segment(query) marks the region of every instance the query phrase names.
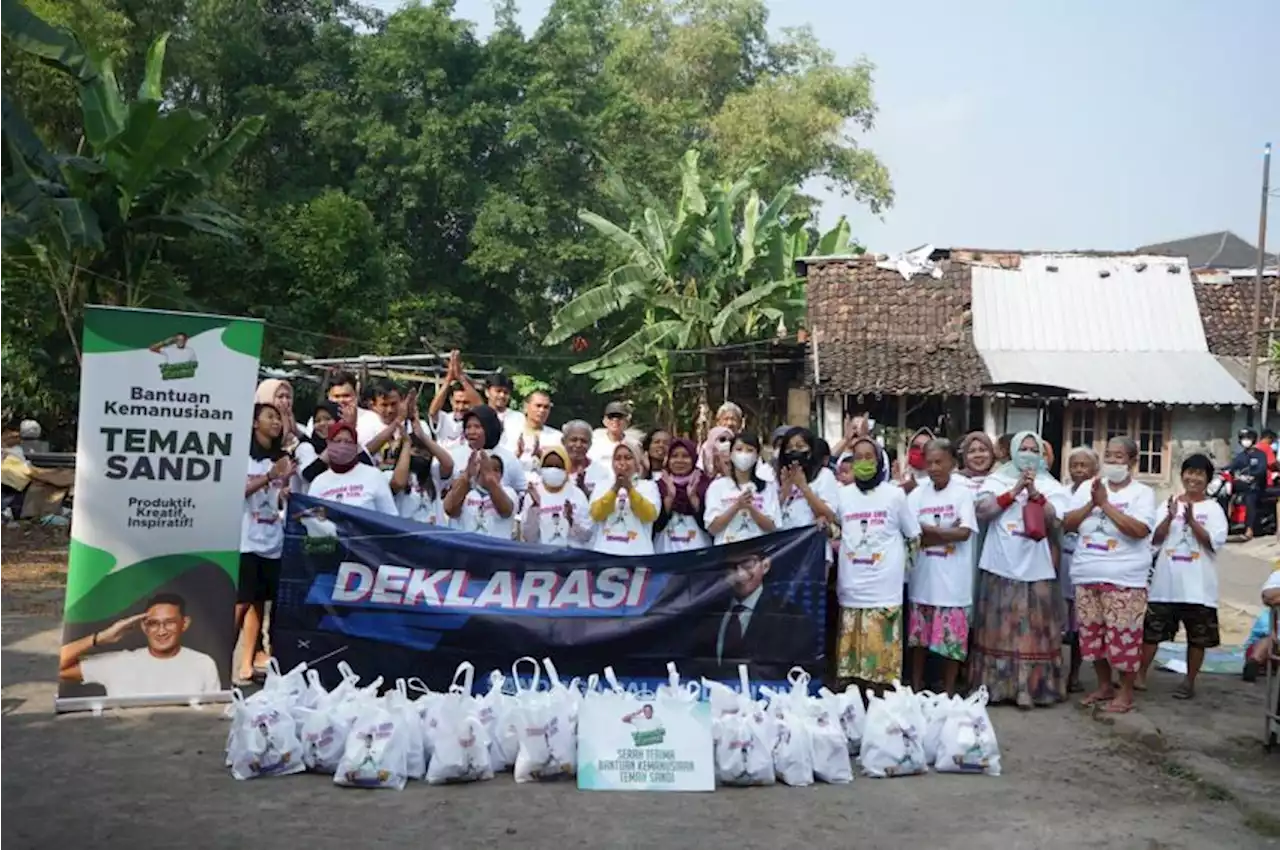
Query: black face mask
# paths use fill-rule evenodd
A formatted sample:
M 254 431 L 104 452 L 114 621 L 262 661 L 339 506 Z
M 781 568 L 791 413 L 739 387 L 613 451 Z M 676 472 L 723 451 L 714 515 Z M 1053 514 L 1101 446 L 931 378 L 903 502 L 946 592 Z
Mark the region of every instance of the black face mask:
M 807 466 L 811 459 L 811 452 L 806 450 L 795 450 L 785 452 L 783 455 L 784 464 L 787 465 L 797 464 L 801 466 Z

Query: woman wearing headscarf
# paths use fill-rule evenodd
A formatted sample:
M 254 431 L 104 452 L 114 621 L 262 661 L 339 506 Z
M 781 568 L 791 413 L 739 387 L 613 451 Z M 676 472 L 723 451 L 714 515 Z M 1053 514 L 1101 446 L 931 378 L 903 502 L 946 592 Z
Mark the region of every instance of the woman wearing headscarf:
M 729 463 L 735 432 L 726 427 L 718 425 L 710 429 L 698 452 L 698 468 L 712 479 L 728 474 L 730 467 Z
M 959 474 L 976 496 L 984 481 L 996 464 L 996 451 L 994 443 L 988 435 L 981 431 L 974 431 L 965 436 L 960 443 L 960 453 L 961 467 Z
M 904 489 L 885 479 L 885 456 L 874 439 L 856 436 L 847 449 L 854 481 L 841 489 L 837 511 L 842 524 L 837 581 L 837 591 L 840 609 L 836 664 L 837 677 L 878 693 L 891 682 L 902 677 L 903 659 L 903 590 L 907 553 L 907 541 L 920 536 L 919 522 L 909 509 Z
M 607 485 L 603 482 L 597 485 L 590 506 L 590 514 L 597 526 L 592 547 L 596 552 L 620 555 L 646 555 L 654 553 L 653 526 L 658 517 L 661 500 L 656 483 L 643 477 L 646 456 L 637 441 L 627 437 L 615 447 L 612 460 L 613 478 Z
M 912 436 L 908 442 L 907 448 L 906 465 L 901 474 L 900 483 L 906 493 L 910 494 L 917 484 L 928 480 L 928 474 L 925 467 L 925 448 L 934 438 L 934 434 L 930 428 L 919 428 Z
M 363 450 L 358 441 L 355 425 L 345 420 L 341 420 L 329 427 L 325 453 L 327 468 L 310 483 L 309 494 L 315 498 L 398 516 L 398 510 L 387 480 L 377 468 L 361 461 Z
M 293 410 L 294 396 L 291 384 L 285 380 L 270 378 L 260 382 L 255 392 L 254 404 L 271 404 L 277 409 L 282 421 L 282 438 L 281 447 L 286 453 L 293 454 L 296 446 L 307 436 L 295 419 Z
M 331 428 L 343 419 L 338 405 L 328 401 L 321 401 L 314 407 L 311 433 L 304 436 L 297 446 L 294 454 L 298 470 L 296 476 L 302 483 L 295 492 L 309 493 L 311 484 L 315 478 L 328 469 L 328 455 L 326 451 Z M 372 465 L 373 461 L 367 452 L 361 449 L 358 455 L 358 463 Z
M 521 463 L 510 450 L 501 444 L 504 431 L 503 421 L 496 410 L 486 405 L 478 405 L 463 413 L 462 423 L 464 438 L 461 445 L 451 450 L 455 470 L 470 469 L 472 456 L 478 452 L 484 452 L 491 456 L 499 458 L 502 468 L 502 483 L 521 497 L 527 489 L 528 479 Z
M 1064 602 L 1064 641 L 1070 648 L 1070 664 L 1067 683 L 1068 694 L 1084 690 L 1079 680 L 1081 661 L 1075 601 L 1074 585 L 1070 578 L 1070 566 L 1078 541 L 1078 532 L 1066 532 L 1061 535 L 1060 552 L 1059 583 Z M 1098 474 L 1100 462 L 1097 454 L 1092 448 L 1081 446 L 1073 449 L 1068 456 L 1069 491 L 1073 496 L 1082 485 L 1091 480 Z
M 710 478 L 695 466 L 696 448 L 692 440 L 684 438 L 674 438 L 668 450 L 665 468 L 657 480 L 662 500 L 662 507 L 654 528 L 656 553 L 663 554 L 704 548 L 712 544 L 705 528 L 702 511 Z
M 557 444 L 541 449 L 539 472 L 532 482 L 526 495 L 527 504 L 521 529 L 524 541 L 559 547 L 584 548 L 590 544 L 593 528 L 587 497 L 569 475 L 570 459 L 566 450 Z
M 1056 576 L 1049 534 L 1038 535 L 1036 527 L 1028 531 L 1024 521 L 1030 510 L 1043 510 L 1046 530 L 1065 515 L 1069 494 L 1047 471 L 1042 438 L 1031 432 L 1019 432 L 1011 441 L 1012 458 L 989 475 L 978 494 L 977 516 L 991 523 L 980 558 L 978 588 L 975 604 L 969 682 L 972 687 L 985 684 L 992 702 L 1013 701 L 1022 709 L 1051 705 L 1063 699 L 1060 614 L 1057 599 Z

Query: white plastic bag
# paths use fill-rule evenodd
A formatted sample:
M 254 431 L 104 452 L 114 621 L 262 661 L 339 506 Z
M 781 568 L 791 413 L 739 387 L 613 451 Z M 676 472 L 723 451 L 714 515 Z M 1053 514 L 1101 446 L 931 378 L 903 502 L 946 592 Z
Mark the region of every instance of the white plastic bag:
M 485 727 L 489 740 L 489 751 L 494 773 L 508 770 L 514 765 L 518 752 L 519 736 L 517 730 L 516 702 L 514 696 L 505 692 L 506 678 L 500 671 L 495 670 L 490 673 L 490 686 L 487 693 L 476 698 L 479 717 Z
M 866 707 L 860 690 L 857 685 L 849 685 L 844 692 L 835 695 L 840 708 L 840 723 L 846 739 L 848 751 L 852 757 L 859 754 L 866 715 Z
M 977 773 L 995 776 L 1001 774 L 1001 762 L 997 739 L 987 710 L 988 693 L 984 685 L 967 699 L 953 701 L 949 706 L 941 728 L 935 766 L 939 772 Z
M 406 765 L 405 770 L 409 779 L 420 780 L 424 778 L 426 770 L 426 763 L 423 725 L 416 703 L 409 698 L 408 693 L 407 681 L 403 678 L 397 679 L 395 689 L 385 696 L 387 709 L 396 715 L 400 733 L 404 735 L 404 741 Z
M 814 775 L 818 780 L 833 784 L 845 784 L 853 781 L 853 770 L 848 748 L 847 738 L 840 721 L 841 705 L 839 697 L 824 687 L 817 698 L 809 700 L 809 729 Z
M 951 698 L 945 694 L 936 694 L 930 691 L 924 691 L 917 694 L 921 712 L 924 719 L 924 732 L 922 738 L 922 746 L 924 750 L 926 763 L 931 766 L 935 762 L 941 730 L 951 704 Z
M 774 722 L 774 740 L 772 751 L 776 778 L 785 784 L 795 787 L 811 785 L 814 781 L 812 750 L 805 707 L 801 704 L 798 709 L 792 694 L 779 693 L 767 688 L 761 688 L 769 700 L 769 712 Z M 790 676 L 794 692 L 796 680 Z
M 927 771 L 923 742 L 925 723 L 917 696 L 908 688 L 904 688 L 895 682 L 893 690 L 885 693 L 884 697 L 872 697 L 868 708 L 860 752 L 860 763 L 864 775 L 880 778 L 920 774 Z
M 360 708 L 346 741 L 343 755 L 334 774 L 334 783 L 340 786 L 372 789 L 387 788 L 402 790 L 407 782 L 407 729 L 403 718 L 399 713 L 388 708 L 385 700 L 364 695 L 360 700 Z
M 282 692 L 260 692 L 246 701 L 238 688 L 233 693 L 233 726 L 227 758 L 233 777 L 242 780 L 271 776 L 281 776 L 305 771 L 301 745 L 298 739 L 287 695 Z
M 411 703 L 418 717 L 422 732 L 424 764 L 429 764 L 434 749 L 433 742 L 437 724 L 437 716 L 438 708 L 446 695 L 432 691 L 419 677 L 409 678 L 406 683 L 408 690 L 421 694 Z
M 739 674 L 742 691 L 738 693 L 718 682 L 704 681 L 710 693 L 716 779 L 719 784 L 746 786 L 775 784 L 775 774 L 772 750 L 774 735 L 773 723 L 763 707 L 751 699 L 747 665 L 739 665 Z
M 474 676 L 474 666 L 465 661 L 457 670 L 449 692 L 443 696 L 433 710 L 432 744 L 433 750 L 427 769 L 427 782 L 433 785 L 457 782 L 466 782 L 492 779 L 494 774 L 484 724 L 480 721 L 472 691 Z
M 515 782 L 519 783 L 572 776 L 576 771 L 577 719 L 577 697 L 560 680 L 550 659 L 542 659 L 551 683 L 546 691 L 520 688 L 517 681 L 516 706 L 518 749 L 514 767 Z M 535 688 L 538 680 L 535 675 L 534 682 Z M 517 672 L 513 665 L 513 675 Z

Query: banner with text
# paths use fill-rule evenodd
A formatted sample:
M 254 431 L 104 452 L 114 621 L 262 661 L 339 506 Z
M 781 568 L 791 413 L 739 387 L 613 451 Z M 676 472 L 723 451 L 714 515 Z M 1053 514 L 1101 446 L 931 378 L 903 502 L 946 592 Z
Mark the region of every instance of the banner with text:
M 257 319 L 92 306 L 85 311 L 75 486 L 57 706 L 59 712 L 105 705 L 162 703 L 225 698 L 229 688 L 241 522 L 253 400 L 264 325 Z
M 666 682 L 666 662 L 675 661 L 682 676 L 738 682 L 737 665 L 747 662 L 754 683 L 782 683 L 791 667 L 800 665 L 819 681 L 824 673 L 825 538 L 816 528 L 781 532 L 744 542 L 671 555 L 624 557 L 513 542 L 433 527 L 336 503 L 294 495 L 290 505 L 281 578 L 270 629 L 274 653 L 285 670 L 305 660 L 333 684 L 336 662 L 345 660 L 363 677 L 419 677 L 434 689 L 447 689 L 457 664 L 470 660 L 478 671 L 508 670 L 519 656 L 552 657 L 563 676 L 586 676 L 612 665 L 621 679 Z

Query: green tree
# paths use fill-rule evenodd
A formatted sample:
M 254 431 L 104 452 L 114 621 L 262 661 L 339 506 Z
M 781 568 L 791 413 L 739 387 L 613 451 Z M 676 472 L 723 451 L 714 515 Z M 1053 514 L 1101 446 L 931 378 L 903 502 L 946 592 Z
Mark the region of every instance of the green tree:
M 618 340 L 601 355 L 574 365 L 570 372 L 592 376 L 597 392 L 608 393 L 635 386 L 648 387 L 661 421 L 671 421 L 676 405 L 672 357 L 680 352 L 765 337 L 781 329 L 785 333 L 788 310 L 796 314 L 797 279 L 793 269 L 795 258 L 809 252 L 811 240 L 808 215 L 788 213 L 797 189 L 784 186 L 766 205 L 754 184 L 759 172 L 752 169 L 736 181 L 707 183 L 699 172 L 697 151 L 690 150 L 681 158 L 681 189 L 675 205 L 637 201 L 620 181 L 611 184 L 616 202 L 636 211 L 625 226 L 593 212 L 581 211 L 580 219 L 613 243 L 625 257 L 597 286 L 580 294 L 556 312 L 546 345 L 558 344 L 590 327 L 610 322 L 617 327 L 610 338 Z M 850 252 L 848 226 L 844 220 L 819 240 L 817 249 L 828 254 Z

